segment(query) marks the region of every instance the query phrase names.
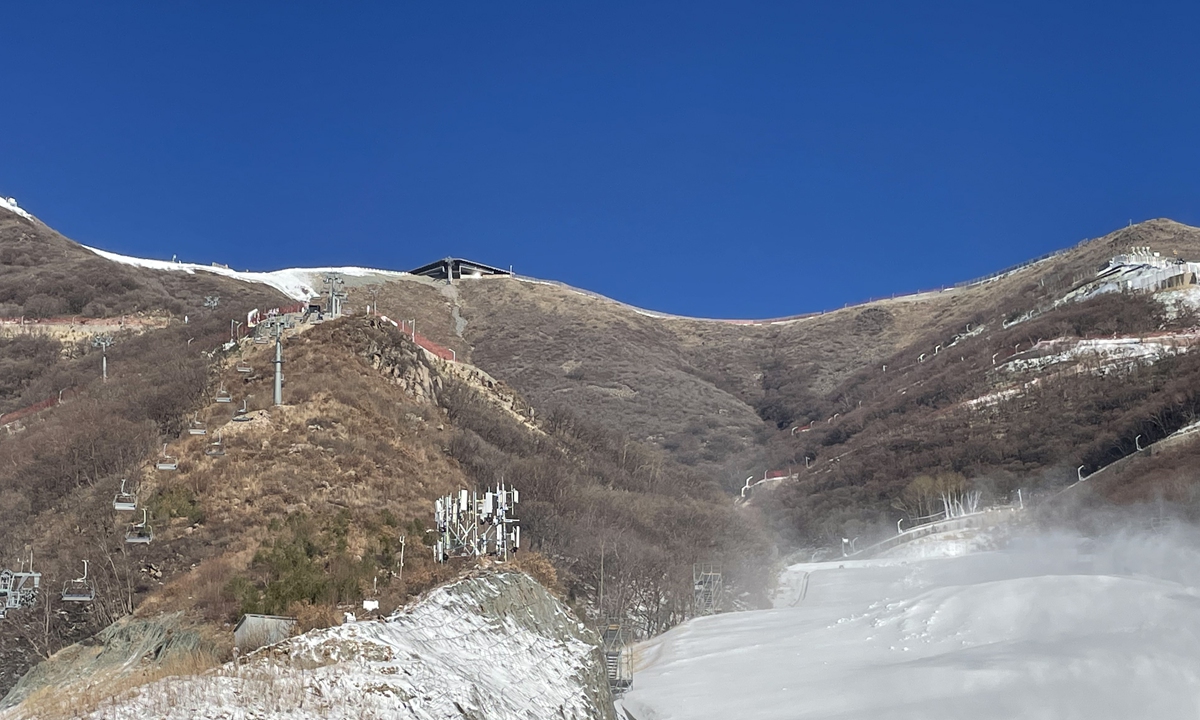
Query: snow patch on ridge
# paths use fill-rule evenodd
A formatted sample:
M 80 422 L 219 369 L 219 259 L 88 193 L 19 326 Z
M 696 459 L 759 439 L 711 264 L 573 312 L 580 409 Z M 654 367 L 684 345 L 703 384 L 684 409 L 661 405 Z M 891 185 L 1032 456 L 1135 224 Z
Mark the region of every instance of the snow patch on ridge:
M 1033 353 L 1035 357 L 1015 358 L 1005 363 L 1004 369 L 1010 372 L 1037 371 L 1050 366 L 1072 361 L 1092 361 L 1101 372 L 1133 363 L 1152 364 L 1164 358 L 1184 353 L 1200 340 L 1200 332 L 1162 334 L 1157 336 L 1080 339 L 1063 338 L 1040 342 L 1024 354 Z
M 0 208 L 21 216 L 29 220 L 33 220 L 33 217 L 19 206 L 15 198 L 0 196 Z
M 351 277 L 367 277 L 373 275 L 408 277 L 409 273 L 358 267 L 295 268 L 264 272 L 236 271 L 224 266 L 138 258 L 110 252 L 84 245 L 86 249 L 113 262 L 155 270 L 184 272 L 188 274 L 206 272 L 242 281 L 267 285 L 296 300 L 305 301 L 321 295 L 316 288 L 325 274 L 333 273 Z

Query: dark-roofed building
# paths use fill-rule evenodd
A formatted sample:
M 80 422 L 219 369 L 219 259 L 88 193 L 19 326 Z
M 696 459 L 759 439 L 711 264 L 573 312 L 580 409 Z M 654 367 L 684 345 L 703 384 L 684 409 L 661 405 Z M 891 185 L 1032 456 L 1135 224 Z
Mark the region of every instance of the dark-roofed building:
M 496 275 L 511 275 L 509 271 L 460 258 L 452 258 L 448 257 L 409 271 L 411 275 L 419 275 L 442 280 L 454 280 L 464 278 L 475 278 Z

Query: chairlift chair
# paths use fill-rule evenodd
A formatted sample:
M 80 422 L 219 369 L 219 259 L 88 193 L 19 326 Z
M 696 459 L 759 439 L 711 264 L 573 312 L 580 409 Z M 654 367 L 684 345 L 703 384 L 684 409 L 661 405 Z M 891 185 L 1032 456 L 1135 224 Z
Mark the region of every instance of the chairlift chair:
M 157 470 L 172 471 L 178 470 L 178 462 L 176 457 L 167 454 L 167 445 L 164 443 L 162 453 L 156 465 Z
M 147 511 L 143 507 L 143 520 L 139 523 L 133 523 L 126 535 L 126 543 L 133 544 L 149 544 L 153 538 L 153 528 L 148 523 Z
M 126 479 L 122 479 L 119 492 L 114 496 L 113 507 L 114 511 L 135 511 L 137 508 L 135 493 L 125 491 Z
M 189 435 L 207 435 L 206 424 L 198 420 L 198 413 L 196 413 L 193 418 L 189 426 L 188 431 Z
M 256 334 L 254 338 L 254 344 L 268 344 L 271 340 L 264 334 Z
M 240 373 L 248 374 L 252 372 L 252 367 L 248 364 L 243 361 L 239 361 L 236 366 L 236 371 Z
M 232 395 L 222 385 L 216 394 L 215 399 L 216 403 L 232 403 Z
M 84 574 L 79 578 L 66 581 L 62 589 L 61 598 L 62 602 L 92 602 L 95 597 L 95 589 L 88 580 L 88 561 L 83 559 L 84 569 Z
M 232 421 L 239 422 L 246 422 L 251 419 L 248 415 L 248 410 L 247 401 L 245 398 L 243 401 L 242 407 L 235 411 L 235 416 Z
M 225 456 L 225 451 L 220 432 L 218 432 L 215 439 L 204 452 L 206 456 L 214 457 Z

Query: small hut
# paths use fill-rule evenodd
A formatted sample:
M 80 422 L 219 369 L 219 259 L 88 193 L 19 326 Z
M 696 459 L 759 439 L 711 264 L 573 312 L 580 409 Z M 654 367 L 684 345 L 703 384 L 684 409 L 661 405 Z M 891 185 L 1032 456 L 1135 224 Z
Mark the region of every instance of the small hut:
M 238 622 L 234 629 L 234 645 L 242 653 L 247 653 L 262 647 L 282 641 L 290 636 L 296 625 L 296 618 L 280 616 L 255 614 L 245 614 Z

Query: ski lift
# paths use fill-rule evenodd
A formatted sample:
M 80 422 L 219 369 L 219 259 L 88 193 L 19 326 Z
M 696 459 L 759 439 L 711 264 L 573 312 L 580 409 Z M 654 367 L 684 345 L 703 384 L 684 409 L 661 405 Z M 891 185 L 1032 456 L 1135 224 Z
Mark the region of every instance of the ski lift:
M 216 394 L 215 399 L 216 403 L 232 403 L 232 396 L 222 385 Z
M 254 338 L 254 344 L 268 344 L 270 341 L 268 337 L 264 334 L 256 334 Z
M 156 465 L 157 470 L 173 471 L 178 469 L 178 462 L 176 457 L 167 454 L 167 444 L 164 444 L 162 453 Z
M 247 399 L 243 399 L 242 407 L 235 411 L 235 416 L 232 421 L 239 422 L 246 422 L 251 419 L 248 415 Z
M 252 367 L 248 364 L 243 361 L 239 361 L 236 366 L 236 372 L 241 373 L 248 374 L 252 372 Z
M 136 500 L 136 495 L 125 490 L 127 479 L 122 479 L 120 490 L 115 496 L 113 502 L 113 509 L 117 511 L 134 511 L 137 509 Z
M 216 438 L 205 451 L 205 456 L 216 457 L 223 456 L 226 454 L 220 432 L 218 431 Z
M 126 543 L 135 544 L 149 544 L 153 538 L 153 528 L 148 524 L 147 511 L 143 507 L 143 520 L 139 523 L 133 523 L 126 535 Z
M 207 433 L 205 423 L 198 420 L 198 413 L 196 413 L 193 418 L 189 426 L 188 431 L 189 435 L 206 435 Z
M 62 602 L 92 602 L 95 597 L 95 589 L 88 580 L 88 560 L 83 560 L 84 568 L 84 572 L 82 576 L 73 580 L 69 580 L 64 583 L 61 595 Z

